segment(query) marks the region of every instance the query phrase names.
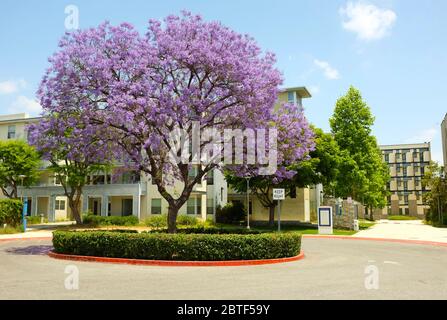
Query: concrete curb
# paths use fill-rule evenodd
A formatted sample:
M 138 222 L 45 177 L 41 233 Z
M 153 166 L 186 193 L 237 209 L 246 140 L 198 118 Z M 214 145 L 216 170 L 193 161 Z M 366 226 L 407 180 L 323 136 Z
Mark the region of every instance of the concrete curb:
M 434 246 L 447 247 L 447 243 L 421 240 L 401 239 L 378 238 L 357 237 L 351 236 L 334 236 L 328 235 L 330 236 L 322 235 L 303 235 L 303 238 L 316 239 L 328 239 L 349 240 L 370 241 L 385 242 L 398 243 L 411 244 L 430 245 Z
M 47 255 L 56 259 L 77 261 L 105 263 L 124 264 L 136 265 L 155 266 L 187 267 L 210 267 L 233 266 L 250 266 L 285 263 L 297 261 L 303 259 L 305 256 L 303 250 L 298 256 L 287 258 L 256 260 L 246 260 L 224 261 L 176 261 L 154 260 L 127 259 L 123 258 L 114 258 L 100 257 L 84 256 L 60 254 L 50 251 Z

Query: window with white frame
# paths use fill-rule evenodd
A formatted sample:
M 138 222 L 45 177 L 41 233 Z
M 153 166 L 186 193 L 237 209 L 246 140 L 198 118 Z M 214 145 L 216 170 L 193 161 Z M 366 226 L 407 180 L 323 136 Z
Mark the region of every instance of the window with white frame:
M 55 210 L 65 210 L 65 200 L 55 200 Z
M 10 139 L 15 139 L 16 135 L 16 126 L 14 125 L 9 125 L 8 128 L 8 133 L 7 138 Z

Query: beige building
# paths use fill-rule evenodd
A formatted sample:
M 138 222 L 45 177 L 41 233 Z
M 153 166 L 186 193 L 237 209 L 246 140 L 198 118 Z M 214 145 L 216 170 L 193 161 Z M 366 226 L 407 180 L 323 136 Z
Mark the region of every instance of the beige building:
M 168 210 L 168 204 L 159 193 L 156 186 L 151 182 L 151 178 L 142 173 L 126 170 L 121 167 L 117 167 L 108 172 L 100 172 L 89 177 L 82 196 L 82 212 L 106 216 L 119 216 L 134 215 L 141 219 L 154 215 L 167 214 Z M 70 219 L 70 211 L 67 200 L 63 193 L 63 189 L 57 182 L 53 174 L 42 164 L 40 179 L 35 186 L 28 188 L 19 188 L 19 196 L 27 197 L 29 202 L 28 209 L 28 215 L 42 215 L 50 221 Z M 194 189 L 188 201 L 179 213 L 197 216 L 202 219 L 215 218 L 216 208 L 224 206 L 228 200 L 237 201 L 244 197 L 233 192 L 229 195 L 227 184 L 222 173 L 218 170 L 214 170 L 198 185 Z M 293 221 L 310 221 L 311 214 L 316 215 L 316 206 L 319 201 L 315 195 L 321 195 L 321 187 L 310 189 L 297 189 L 292 198 L 285 200 L 283 207 L 283 219 Z M 27 124 L 41 120 L 38 118 L 33 118 L 24 113 L 4 116 L 0 116 L 0 140 L 20 139 L 27 140 L 26 128 Z M 279 101 L 294 103 L 299 109 L 303 108 L 302 99 L 311 97 L 310 93 L 303 87 L 282 90 L 279 95 Z M 268 221 L 268 210 L 263 208 L 257 199 L 252 199 L 252 220 Z M 170 188 L 173 193 L 181 193 L 183 183 L 177 182 Z
M 447 173 L 447 115 L 446 113 L 444 120 L 442 121 L 441 128 L 442 144 L 443 148 L 443 152 L 444 168 Z
M 384 145 L 379 147 L 382 151 L 384 161 L 389 165 L 391 180 L 388 184 L 387 189 L 392 193 L 388 198 L 388 204 L 383 213 L 385 215 L 400 215 L 423 216 L 429 207 L 423 202 L 423 195 L 426 191 L 422 184 L 422 179 L 431 160 L 431 148 L 430 143 L 422 143 L 418 144 Z
M 309 222 L 316 221 L 317 209 L 321 202 L 322 194 L 322 185 L 310 186 L 307 188 L 297 188 L 294 190 L 290 190 L 290 196 L 285 199 L 281 204 L 281 220 L 287 222 Z M 303 110 L 303 100 L 312 96 L 305 87 L 296 87 L 282 90 L 278 97 L 278 102 L 286 102 L 295 104 L 301 110 Z M 250 196 L 250 219 L 255 222 L 267 222 L 269 219 L 269 209 L 264 207 L 258 199 L 254 196 Z M 229 188 L 228 195 L 229 202 L 241 202 L 246 206 L 247 200 L 245 194 L 240 194 L 231 188 Z M 278 217 L 278 211 L 276 207 L 275 212 L 275 221 Z

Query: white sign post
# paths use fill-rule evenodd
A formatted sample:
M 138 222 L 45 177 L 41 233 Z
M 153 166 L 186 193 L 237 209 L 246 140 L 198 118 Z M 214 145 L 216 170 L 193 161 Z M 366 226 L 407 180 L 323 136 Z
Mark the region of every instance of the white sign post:
M 285 200 L 285 189 L 273 189 L 273 200 L 277 200 L 278 202 L 278 232 L 282 231 L 281 230 L 281 200 Z
M 318 212 L 318 222 L 319 234 L 327 235 L 331 235 L 333 234 L 333 230 L 332 207 L 319 207 Z

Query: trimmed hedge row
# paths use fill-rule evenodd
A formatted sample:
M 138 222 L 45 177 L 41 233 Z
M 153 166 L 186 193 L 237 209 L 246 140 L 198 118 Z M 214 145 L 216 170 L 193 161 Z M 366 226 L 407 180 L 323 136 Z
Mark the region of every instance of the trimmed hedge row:
M 184 227 L 177 227 L 177 233 L 186 234 L 260 234 L 261 232 L 256 230 L 239 228 L 221 228 L 213 226 L 206 226 Z M 168 228 L 161 229 L 148 231 L 146 233 L 168 233 Z
M 167 226 L 167 217 L 166 213 L 161 215 L 154 215 L 148 218 L 146 218 L 144 222 L 146 226 L 156 228 L 166 228 Z M 199 224 L 199 220 L 194 216 L 182 215 L 178 215 L 176 220 L 178 226 L 195 226 Z
M 22 224 L 22 213 L 23 205 L 20 200 L 6 199 L 2 199 L 0 202 L 0 225 L 6 224 L 13 227 L 16 227 Z
M 125 233 L 94 231 L 54 231 L 53 236 L 53 245 L 56 253 L 77 255 L 137 259 L 187 261 L 213 261 L 270 259 L 292 257 L 300 254 L 301 242 L 301 235 L 294 233 L 269 233 L 254 235 L 222 234 L 196 234 L 130 233 Z
M 104 216 L 88 215 L 84 215 L 83 218 L 83 223 L 95 226 L 109 226 L 113 225 L 120 226 L 134 226 L 139 224 L 139 220 L 138 217 L 134 216 Z

